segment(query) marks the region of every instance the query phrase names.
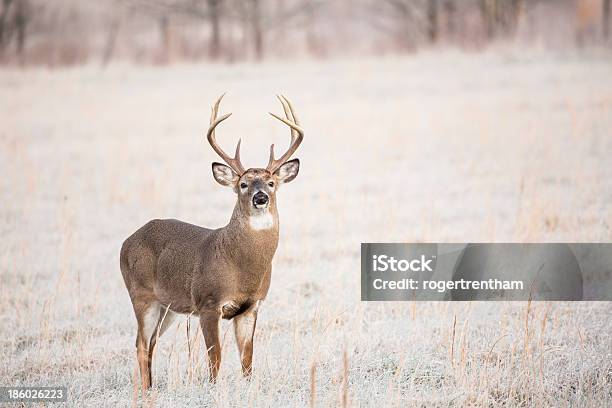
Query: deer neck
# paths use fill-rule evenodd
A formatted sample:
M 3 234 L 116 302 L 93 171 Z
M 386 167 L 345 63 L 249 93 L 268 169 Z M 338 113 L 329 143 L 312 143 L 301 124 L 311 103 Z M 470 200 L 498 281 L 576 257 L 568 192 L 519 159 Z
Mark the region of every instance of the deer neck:
M 237 202 L 228 225 L 224 229 L 224 240 L 228 241 L 228 248 L 231 248 L 230 255 L 236 263 L 253 267 L 269 267 L 277 247 L 279 236 L 279 225 L 277 209 L 274 205 L 270 205 L 265 211 L 251 212 L 243 210 Z

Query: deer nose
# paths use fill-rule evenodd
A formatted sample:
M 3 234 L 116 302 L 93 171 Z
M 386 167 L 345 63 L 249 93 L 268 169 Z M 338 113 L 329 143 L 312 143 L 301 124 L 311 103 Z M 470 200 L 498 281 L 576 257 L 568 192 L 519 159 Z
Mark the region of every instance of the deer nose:
M 254 206 L 256 207 L 265 205 L 269 202 L 269 198 L 267 194 L 261 191 L 260 191 L 255 194 L 254 195 L 252 201 Z

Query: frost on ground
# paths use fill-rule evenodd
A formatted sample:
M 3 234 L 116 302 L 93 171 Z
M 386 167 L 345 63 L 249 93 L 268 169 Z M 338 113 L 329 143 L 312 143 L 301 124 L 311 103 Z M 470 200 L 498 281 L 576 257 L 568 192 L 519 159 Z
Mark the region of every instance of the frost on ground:
M 359 298 L 359 242 L 610 241 L 612 217 L 612 57 L 595 53 L 573 54 L 493 52 L 477 55 L 440 52 L 397 58 L 248 65 L 179 65 L 168 68 L 115 66 L 106 70 L 90 67 L 53 71 L 42 69 L 0 72 L 0 229 L 0 359 L 1 385 L 68 385 L 71 405 L 102 406 L 157 405 L 304 406 L 314 398 L 317 406 L 338 406 L 345 397 L 352 406 L 465 406 L 611 406 L 612 306 L 608 303 L 360 303 Z M 175 218 L 210 227 L 222 226 L 230 218 L 234 195 L 214 182 L 209 164 L 217 158 L 204 138 L 211 103 L 223 91 L 229 91 L 221 110 L 235 114 L 218 129 L 219 142 L 230 150 L 241 136 L 245 164 L 264 166 L 270 143 L 287 146 L 289 129 L 266 114 L 282 108 L 272 95 L 280 91 L 292 99 L 307 135 L 298 155 L 303 164 L 298 179 L 278 192 L 282 239 L 275 259 L 271 291 L 261 310 L 256 337 L 253 379 L 242 380 L 230 325 L 224 324 L 224 360 L 218 385 L 208 384 L 203 340 L 195 318 L 188 339 L 183 318 L 160 341 L 154 365 L 155 390 L 143 397 L 136 388 L 135 321 L 119 269 L 118 255 L 122 240 L 151 218 Z

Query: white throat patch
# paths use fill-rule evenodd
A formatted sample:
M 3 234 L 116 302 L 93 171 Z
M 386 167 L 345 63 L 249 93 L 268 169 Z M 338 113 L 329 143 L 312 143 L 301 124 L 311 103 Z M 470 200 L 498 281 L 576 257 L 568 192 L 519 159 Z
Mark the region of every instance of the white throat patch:
M 254 230 L 264 230 L 272 228 L 274 225 L 274 219 L 272 215 L 269 211 L 265 211 L 260 213 L 256 215 L 249 216 L 249 223 L 250 227 Z

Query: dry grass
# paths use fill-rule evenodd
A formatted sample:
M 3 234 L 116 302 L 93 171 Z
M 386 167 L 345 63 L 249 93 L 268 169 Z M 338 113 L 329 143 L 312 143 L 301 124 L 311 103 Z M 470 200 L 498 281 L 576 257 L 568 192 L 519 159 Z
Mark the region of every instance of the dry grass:
M 609 241 L 612 218 L 612 134 L 612 59 L 605 55 L 493 53 L 469 56 L 451 53 L 422 54 L 414 57 L 312 63 L 152 68 L 116 66 L 102 72 L 94 67 L 57 71 L 0 72 L 0 210 L 2 241 L 0 248 L 0 377 L 3 384 L 69 385 L 71 405 L 307 406 L 369 405 L 376 406 L 611 406 L 612 309 L 609 303 L 359 303 L 359 243 L 363 241 Z M 204 344 L 195 319 L 187 339 L 184 318 L 160 340 L 153 371 L 157 386 L 149 395 L 138 396 L 135 350 L 135 321 L 119 270 L 118 257 L 121 241 L 150 218 L 170 217 L 212 227 L 224 225 L 230 214 L 234 196 L 214 183 L 209 166 L 215 155 L 202 139 L 211 101 L 227 89 L 225 109 L 235 113 L 219 132 L 221 143 L 229 148 L 242 136 L 245 162 L 254 166 L 264 164 L 269 143 L 288 143 L 288 130 L 265 113 L 281 109 L 272 94 L 282 91 L 294 101 L 308 134 L 299 155 L 303 163 L 300 177 L 279 193 L 282 236 L 274 267 L 272 288 L 261 312 L 255 346 L 254 373 L 250 383 L 242 379 L 229 325 L 224 325 L 225 354 L 218 385 L 206 383 Z

